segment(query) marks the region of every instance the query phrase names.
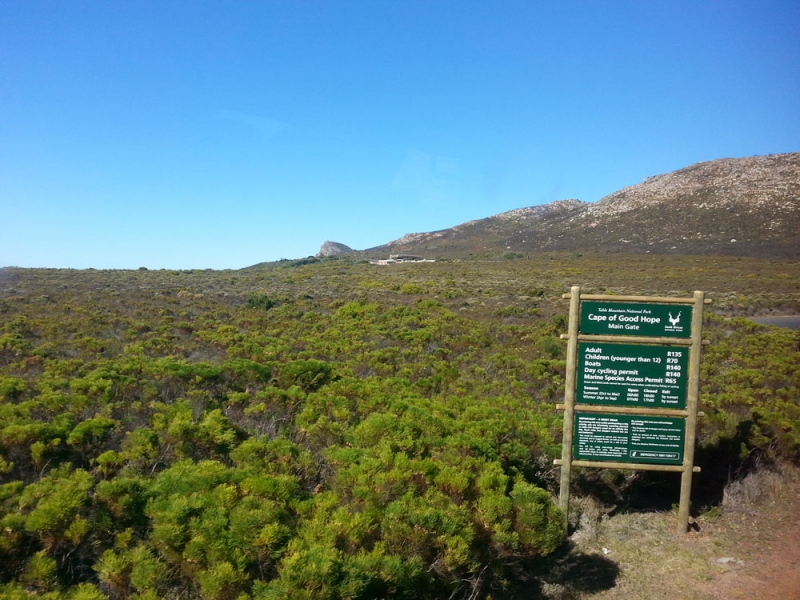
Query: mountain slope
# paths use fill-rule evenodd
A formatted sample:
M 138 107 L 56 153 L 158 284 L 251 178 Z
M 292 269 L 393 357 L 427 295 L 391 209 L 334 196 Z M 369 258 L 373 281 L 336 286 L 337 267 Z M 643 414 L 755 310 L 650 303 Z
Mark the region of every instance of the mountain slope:
M 800 258 L 800 153 L 733 159 L 722 159 L 695 164 L 674 172 L 647 178 L 644 182 L 615 192 L 595 203 L 563 200 L 540 206 L 517 209 L 436 232 L 411 234 L 365 253 L 405 253 L 452 258 L 509 252 L 564 251 L 593 251 L 673 253 L 680 254 L 724 254 L 766 257 Z

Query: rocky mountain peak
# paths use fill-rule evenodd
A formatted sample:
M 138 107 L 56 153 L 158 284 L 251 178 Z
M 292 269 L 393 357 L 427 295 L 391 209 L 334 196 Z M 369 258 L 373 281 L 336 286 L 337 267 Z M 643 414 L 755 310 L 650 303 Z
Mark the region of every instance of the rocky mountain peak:
M 335 256 L 344 253 L 353 252 L 353 249 L 346 245 L 341 243 L 330 241 L 325 241 L 322 245 L 319 252 L 316 256 L 319 257 Z

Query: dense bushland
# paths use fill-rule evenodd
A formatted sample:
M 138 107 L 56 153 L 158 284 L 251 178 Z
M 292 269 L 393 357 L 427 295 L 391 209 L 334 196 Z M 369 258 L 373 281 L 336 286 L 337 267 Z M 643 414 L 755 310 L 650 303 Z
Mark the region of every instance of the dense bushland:
M 553 408 L 563 393 L 563 347 L 557 336 L 566 329 L 566 303 L 559 298 L 571 283 L 583 281 L 594 292 L 684 294 L 694 288 L 709 290 L 719 316 L 710 313 L 702 379 L 706 418 L 701 424 L 700 443 L 710 458 L 800 460 L 798 335 L 719 315 L 799 309 L 798 265 L 791 262 L 689 259 L 679 268 L 663 257 L 605 259 L 546 255 L 533 260 L 397 265 L 385 269 L 341 260 L 290 262 L 244 271 L 86 271 L 1 269 L 0 273 L 0 589 L 4 597 L 101 598 L 462 598 L 501 594 L 510 582 L 524 577 L 526 561 L 552 552 L 562 541 L 565 517 L 551 501 L 555 478 L 552 459 L 560 453 L 560 414 Z

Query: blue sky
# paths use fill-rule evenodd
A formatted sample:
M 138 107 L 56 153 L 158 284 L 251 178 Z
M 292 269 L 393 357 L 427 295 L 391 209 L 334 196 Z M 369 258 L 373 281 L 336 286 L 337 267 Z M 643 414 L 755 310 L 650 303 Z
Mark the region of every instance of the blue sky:
M 800 151 L 800 1 L 575 1 L 444 1 L 70 1 L 4 0 L 0 5 L 0 266 L 95 268 L 241 268 L 258 262 L 313 255 L 326 239 L 364 250 L 410 233 L 437 230 L 508 210 L 572 197 L 589 202 L 647 177 L 711 159 Z

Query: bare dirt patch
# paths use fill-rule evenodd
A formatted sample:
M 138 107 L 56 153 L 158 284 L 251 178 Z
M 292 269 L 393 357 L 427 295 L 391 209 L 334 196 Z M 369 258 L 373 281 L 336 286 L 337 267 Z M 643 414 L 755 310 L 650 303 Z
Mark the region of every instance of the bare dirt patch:
M 731 515 L 727 522 L 730 538 L 738 540 L 733 550 L 740 556 L 741 564 L 735 563 L 733 569 L 726 569 L 707 586 L 710 598 L 729 599 L 771 599 L 782 600 L 800 598 L 800 484 L 796 479 L 755 509 Z
M 603 517 L 577 537 L 577 550 L 590 555 L 599 555 L 616 562 L 620 572 L 613 587 L 595 594 L 564 593 L 561 598 L 624 599 L 684 599 L 707 600 L 735 599 L 762 600 L 800 598 L 800 474 L 795 470 L 784 469 L 779 472 L 763 471 L 727 488 L 722 506 L 697 519 L 698 530 L 682 536 L 675 532 L 675 512 L 621 514 L 610 518 Z

